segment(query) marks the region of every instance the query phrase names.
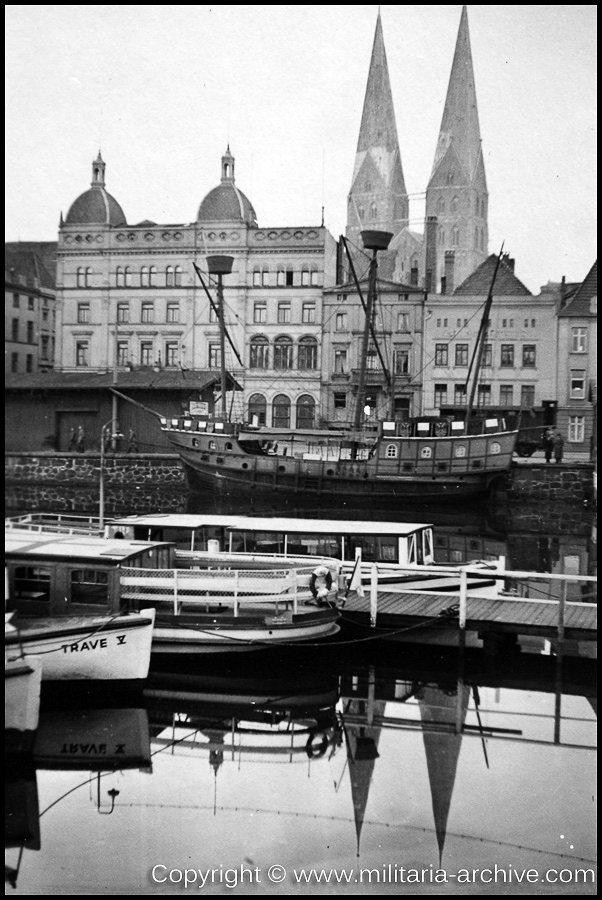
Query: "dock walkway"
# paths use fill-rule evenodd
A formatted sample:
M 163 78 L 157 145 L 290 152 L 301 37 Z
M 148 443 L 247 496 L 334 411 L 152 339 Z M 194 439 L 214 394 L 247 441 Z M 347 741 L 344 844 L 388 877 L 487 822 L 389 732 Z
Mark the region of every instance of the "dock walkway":
M 597 641 L 597 604 L 570 601 L 538 600 L 511 596 L 494 598 L 468 596 L 466 600 L 465 631 L 507 633 L 538 636 L 550 639 L 558 638 L 560 632 L 566 640 Z M 342 610 L 344 619 L 359 625 L 369 625 L 372 616 L 376 628 L 402 629 L 423 625 L 446 630 L 459 628 L 459 599 L 456 595 L 379 590 L 375 599 L 368 590 L 363 597 L 353 591 L 345 598 Z

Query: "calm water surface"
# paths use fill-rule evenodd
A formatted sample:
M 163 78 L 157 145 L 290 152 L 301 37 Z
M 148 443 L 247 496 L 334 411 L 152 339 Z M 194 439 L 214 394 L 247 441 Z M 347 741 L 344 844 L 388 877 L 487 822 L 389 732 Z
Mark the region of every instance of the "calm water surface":
M 242 654 L 235 660 L 202 661 L 184 670 L 154 669 L 142 695 L 94 699 L 44 697 L 35 761 L 7 772 L 7 865 L 16 871 L 6 889 L 9 894 L 121 893 L 136 894 L 198 893 L 321 894 L 395 893 L 502 894 L 595 893 L 595 884 L 576 871 L 595 872 L 596 685 L 593 661 L 524 654 L 495 661 L 477 652 L 365 644 L 360 647 L 282 655 Z M 575 527 L 551 528 L 549 512 L 519 512 L 480 509 L 404 516 L 436 523 L 439 559 L 477 558 L 488 552 L 506 555 L 515 566 L 594 572 L 592 529 L 582 513 L 565 512 Z M 498 882 L 463 883 L 464 870 L 496 870 Z M 540 881 L 527 883 L 525 871 L 530 869 Z M 310 870 L 325 870 L 319 883 Z

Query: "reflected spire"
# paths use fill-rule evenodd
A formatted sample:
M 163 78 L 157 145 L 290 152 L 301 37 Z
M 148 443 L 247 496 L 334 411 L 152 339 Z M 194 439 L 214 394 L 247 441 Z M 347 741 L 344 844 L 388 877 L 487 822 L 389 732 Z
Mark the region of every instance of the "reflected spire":
M 462 730 L 466 717 L 470 693 L 470 687 L 459 685 L 459 694 L 450 694 L 438 687 L 426 685 L 417 694 L 421 717 L 423 724 L 423 737 L 430 787 L 435 828 L 439 852 L 439 862 L 441 866 L 447 828 L 447 824 L 454 787 L 462 739 Z
M 356 836 L 356 855 L 360 857 L 360 845 L 361 835 L 375 763 L 379 756 L 378 747 L 382 727 L 357 725 L 344 725 L 344 731 L 353 805 Z M 366 700 L 349 700 L 344 713 L 349 716 L 365 716 L 367 705 Z M 373 716 L 383 716 L 385 711 L 385 701 L 373 701 L 371 709 Z

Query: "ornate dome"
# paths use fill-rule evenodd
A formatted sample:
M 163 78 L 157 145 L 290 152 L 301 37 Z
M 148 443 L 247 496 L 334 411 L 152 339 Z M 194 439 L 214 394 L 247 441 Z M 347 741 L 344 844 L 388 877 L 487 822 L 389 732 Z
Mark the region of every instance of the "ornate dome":
M 207 223 L 212 222 L 231 222 L 242 223 L 253 226 L 257 226 L 256 213 L 248 198 L 236 187 L 234 176 L 234 159 L 228 146 L 226 153 L 222 158 L 222 173 L 221 184 L 209 192 L 201 202 L 197 216 L 197 222 Z
M 90 189 L 79 196 L 72 204 L 65 219 L 65 225 L 88 225 L 93 224 L 119 226 L 127 224 L 125 215 L 119 203 L 105 190 L 105 170 L 106 166 L 99 151 L 97 159 L 92 163 L 92 180 Z

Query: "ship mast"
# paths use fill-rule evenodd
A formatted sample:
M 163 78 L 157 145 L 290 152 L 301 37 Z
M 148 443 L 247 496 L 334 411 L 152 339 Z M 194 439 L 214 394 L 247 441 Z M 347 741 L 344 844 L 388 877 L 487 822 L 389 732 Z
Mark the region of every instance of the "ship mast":
M 489 319 L 493 298 L 493 292 L 498 270 L 502 259 L 503 243 L 500 252 L 497 258 L 487 298 L 484 307 L 474 352 L 469 369 L 466 382 L 467 388 L 474 367 L 473 379 L 468 397 L 466 416 L 466 429 L 468 433 L 470 419 L 472 415 L 474 404 L 474 400 L 483 359 L 487 337 Z
M 365 306 L 365 320 L 362 340 L 356 404 L 354 420 L 354 428 L 358 431 L 361 427 L 364 402 L 369 337 L 372 331 L 373 312 L 377 287 L 377 254 L 379 250 L 386 250 L 393 236 L 391 232 L 377 231 L 362 231 L 361 235 L 365 249 L 373 251 L 370 262 L 367 300 Z

